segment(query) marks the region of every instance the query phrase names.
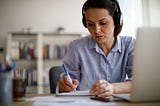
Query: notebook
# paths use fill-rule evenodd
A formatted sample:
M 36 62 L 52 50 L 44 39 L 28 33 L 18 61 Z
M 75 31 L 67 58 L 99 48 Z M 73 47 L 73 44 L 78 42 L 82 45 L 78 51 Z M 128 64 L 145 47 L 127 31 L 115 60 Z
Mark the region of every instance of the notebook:
M 119 97 L 132 102 L 143 102 L 156 101 L 160 101 L 160 28 L 143 27 L 137 29 L 137 34 L 135 47 L 133 63 L 133 71 L 132 75 L 133 77 L 132 86 L 132 90 L 131 94 L 114 94 L 114 96 Z
M 75 90 L 77 91 L 64 92 L 61 92 L 60 94 L 59 90 L 59 86 L 58 85 L 56 88 L 56 96 L 96 96 L 93 94 L 89 93 L 89 90 L 79 91 Z M 57 84 L 59 85 L 59 83 Z
M 60 93 L 56 93 L 56 96 L 96 96 L 93 94 L 89 93 L 89 91 L 87 90 L 85 91 L 76 91 L 66 92 Z

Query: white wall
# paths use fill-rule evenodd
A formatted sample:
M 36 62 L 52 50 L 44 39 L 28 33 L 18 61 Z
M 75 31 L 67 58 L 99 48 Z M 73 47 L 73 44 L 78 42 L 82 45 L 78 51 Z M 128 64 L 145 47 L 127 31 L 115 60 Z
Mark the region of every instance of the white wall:
M 143 6 L 142 4 L 143 8 L 143 25 L 145 26 L 160 27 L 160 20 L 159 22 L 160 16 L 160 0 L 142 0 Z
M 22 31 L 24 27 L 25 28 L 30 27 L 32 32 L 53 32 L 55 31 L 57 27 L 62 26 L 66 28 L 66 32 L 80 32 L 84 33 L 88 32 L 83 26 L 81 22 L 81 8 L 85 0 L 0 0 L 0 36 L 5 36 L 8 31 Z M 151 15 L 146 17 L 150 17 L 148 21 L 153 26 L 155 26 L 160 25 L 158 19 L 160 19 L 160 13 L 159 15 L 160 5 L 160 0 L 142 0 L 145 1 L 149 1 L 149 4 L 147 8 L 149 8 L 149 14 Z M 132 4 L 136 4 L 132 1 L 136 1 L 137 0 L 133 0 L 129 1 L 132 3 L 125 5 L 126 0 L 119 0 L 121 4 L 121 6 L 125 6 L 126 7 L 122 7 L 123 13 L 124 18 L 130 16 L 134 16 L 139 17 L 139 15 L 135 14 L 129 14 L 131 11 L 127 13 L 128 8 L 134 8 Z M 127 5 L 130 5 L 130 7 L 127 7 Z M 131 22 L 130 26 L 133 25 Z M 129 22 L 124 23 L 125 24 Z
M 0 0 L 0 35 L 3 36 L 9 31 L 20 31 L 27 27 L 31 27 L 31 31 L 34 32 L 53 32 L 55 31 L 57 27 L 62 26 L 65 28 L 66 28 L 66 32 L 85 32 L 86 30 L 87 29 L 83 28 L 81 21 L 81 8 L 84 1 L 85 0 Z
M 121 35 L 128 36 L 136 37 L 136 33 L 137 27 L 147 26 L 156 27 L 160 27 L 160 20 L 159 22 L 160 16 L 160 0 L 119 0 L 120 2 L 121 7 L 123 15 L 123 23 L 124 21 L 123 28 L 121 34 Z
M 150 10 L 150 25 L 153 26 L 160 27 L 160 20 L 159 22 L 160 18 L 160 0 L 150 0 L 150 4 L 149 2 L 150 6 L 149 4 Z
M 137 27 L 138 27 L 142 26 L 143 22 L 142 24 L 142 4 L 141 0 L 119 0 L 119 1 L 121 8 L 123 19 L 123 25 L 122 32 L 120 34 L 123 36 L 131 36 L 135 38 L 136 37 L 136 33 Z

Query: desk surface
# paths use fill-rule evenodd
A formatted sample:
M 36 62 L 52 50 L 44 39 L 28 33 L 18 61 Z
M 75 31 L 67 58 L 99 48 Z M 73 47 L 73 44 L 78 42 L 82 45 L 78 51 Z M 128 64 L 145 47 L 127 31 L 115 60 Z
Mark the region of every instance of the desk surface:
M 64 102 L 63 104 L 63 102 L 59 103 L 61 102 L 53 103 L 53 102 L 48 104 L 47 101 L 45 105 L 45 103 L 39 104 L 35 103 L 35 101 L 17 101 L 13 102 L 13 106 L 35 106 L 33 105 L 40 106 L 44 105 L 47 106 L 51 106 L 51 105 L 53 106 L 54 104 L 60 106 L 74 106 L 72 105 L 81 106 L 85 106 L 83 105 L 87 106 L 85 105 L 90 106 L 100 106 L 98 105 L 105 106 L 160 106 L 160 102 L 156 103 L 158 102 L 154 103 L 153 102 L 151 103 L 137 103 L 121 102 L 115 102 L 109 103 L 111 102 L 105 102 L 97 101 L 89 99 L 89 97 L 73 97 L 75 98 L 79 98 L 77 99 L 82 100 L 79 102 L 70 103 L 68 102 L 69 103 Z M 60 97 L 55 97 L 55 95 L 53 94 L 28 94 L 27 93 L 26 98 L 37 97 L 49 97 L 53 96 L 54 98 L 58 98 Z M 82 101 L 83 99 L 85 102 Z

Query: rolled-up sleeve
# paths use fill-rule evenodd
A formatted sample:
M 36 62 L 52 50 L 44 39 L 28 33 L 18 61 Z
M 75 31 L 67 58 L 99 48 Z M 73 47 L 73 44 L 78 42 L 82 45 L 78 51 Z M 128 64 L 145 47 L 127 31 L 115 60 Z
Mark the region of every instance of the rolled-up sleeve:
M 132 80 L 132 73 L 133 65 L 133 61 L 134 49 L 135 39 L 131 39 L 130 43 L 129 41 L 128 52 L 129 50 L 128 55 L 128 59 L 126 69 L 127 77 L 129 77 L 125 80 L 128 81 Z

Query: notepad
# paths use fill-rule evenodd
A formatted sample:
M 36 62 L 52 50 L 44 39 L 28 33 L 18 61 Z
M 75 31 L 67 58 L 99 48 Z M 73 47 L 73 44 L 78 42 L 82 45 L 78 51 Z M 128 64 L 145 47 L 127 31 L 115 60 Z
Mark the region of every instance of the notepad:
M 93 96 L 94 94 L 89 93 L 88 89 L 87 91 L 74 91 L 62 93 L 58 93 L 55 95 L 60 96 Z

